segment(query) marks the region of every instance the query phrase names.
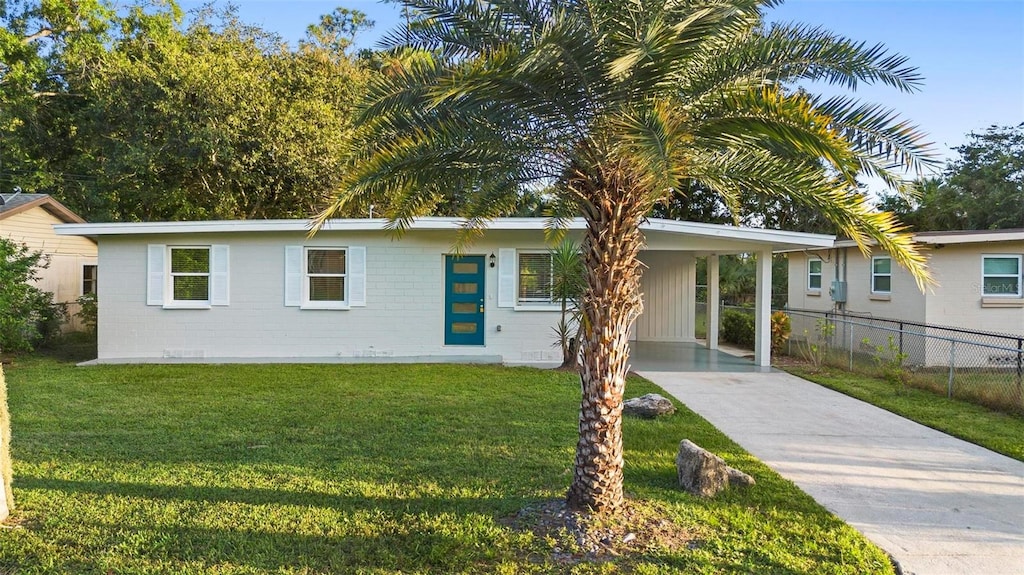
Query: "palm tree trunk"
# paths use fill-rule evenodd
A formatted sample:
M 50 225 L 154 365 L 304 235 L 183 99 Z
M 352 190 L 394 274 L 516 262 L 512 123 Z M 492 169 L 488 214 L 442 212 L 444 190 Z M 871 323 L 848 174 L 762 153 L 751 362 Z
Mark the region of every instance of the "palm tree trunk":
M 587 287 L 583 299 L 583 323 L 581 381 L 582 395 L 573 482 L 567 495 L 570 507 L 602 513 L 615 513 L 623 504 L 623 455 L 621 426 L 622 404 L 626 376 L 629 368 L 628 334 L 630 326 L 643 309 L 639 286 L 640 268 L 639 253 L 644 241 L 639 226 L 645 212 L 640 201 L 632 201 L 628 193 L 614 189 L 599 191 L 584 209 L 588 225 L 583 245 L 587 276 Z

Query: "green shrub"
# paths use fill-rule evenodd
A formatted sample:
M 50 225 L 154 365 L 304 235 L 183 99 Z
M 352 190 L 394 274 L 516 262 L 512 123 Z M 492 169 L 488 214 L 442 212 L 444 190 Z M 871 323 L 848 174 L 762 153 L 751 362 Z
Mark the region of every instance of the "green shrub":
M 97 329 L 98 305 L 96 293 L 84 294 L 77 299 L 80 309 L 76 314 L 90 333 L 95 334 Z
M 38 270 L 45 268 L 50 264 L 40 251 L 33 252 L 26 246 L 0 237 L 0 351 L 31 351 L 34 347 L 47 342 L 58 334 L 61 325 L 67 318 L 66 306 L 53 302 L 53 294 L 41 290 L 30 283 L 38 277 Z
M 722 337 L 725 341 L 746 347 L 753 347 L 755 340 L 755 322 L 754 317 L 750 314 L 734 310 L 726 310 L 722 315 L 722 328 L 721 333 Z

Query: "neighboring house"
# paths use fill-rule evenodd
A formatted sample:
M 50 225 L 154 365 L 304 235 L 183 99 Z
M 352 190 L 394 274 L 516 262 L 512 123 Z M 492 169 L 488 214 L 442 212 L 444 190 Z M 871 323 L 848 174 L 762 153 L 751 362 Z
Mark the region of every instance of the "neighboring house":
M 53 224 L 84 223 L 84 220 L 47 194 L 17 194 L 0 194 L 0 236 L 28 246 L 32 251 L 40 251 L 49 259 L 49 267 L 38 272 L 40 277 L 36 284 L 40 289 L 53 293 L 55 302 L 67 304 L 71 320 L 68 327 L 73 328 L 81 327 L 74 314 L 79 310 L 76 301 L 82 294 L 95 292 L 97 284 L 97 246 L 95 241 L 87 237 L 56 235 Z
M 332 220 L 315 237 L 307 238 L 309 221 L 289 220 L 89 224 L 54 226 L 60 236 L 80 235 L 97 239 L 104 271 L 99 284 L 104 298 L 99 310 L 98 361 L 476 361 L 547 364 L 561 361 L 551 328 L 559 318 L 558 305 L 551 300 L 551 264 L 543 218 L 499 218 L 458 257 L 451 254 L 461 221 L 453 218 L 421 218 L 399 239 L 392 238 L 384 220 Z M 832 245 L 834 237 L 652 219 L 643 226 L 648 249 L 642 252 L 644 312 L 633 328 L 634 341 L 693 342 L 696 304 L 696 257 L 700 255 L 825 248 Z M 767 365 L 770 329 L 760 329 L 757 362 Z M 771 265 L 760 269 L 760 294 L 769 294 Z M 759 326 L 768 326 L 768 296 L 759 299 Z M 568 225 L 568 235 L 577 237 L 584 222 L 577 220 Z M 718 345 L 714 333 L 708 345 Z
M 914 240 L 926 248 L 929 258 L 928 266 L 937 284 L 922 293 L 908 272 L 899 266 L 884 252 L 875 251 L 865 258 L 852 241 L 837 241 L 833 249 L 789 253 L 788 307 L 792 309 L 844 311 L 853 314 L 1012 335 L 1024 337 L 1024 229 L 978 231 L 923 232 L 914 235 Z M 948 345 L 929 349 L 928 365 L 948 362 Z

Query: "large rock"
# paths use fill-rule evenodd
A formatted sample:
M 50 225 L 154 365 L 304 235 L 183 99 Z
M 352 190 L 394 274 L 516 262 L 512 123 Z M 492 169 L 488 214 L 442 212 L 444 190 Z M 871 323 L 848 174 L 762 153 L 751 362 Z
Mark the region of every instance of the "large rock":
M 644 418 L 654 418 L 663 415 L 669 415 L 674 413 L 677 409 L 669 399 L 654 393 L 630 399 L 623 402 L 623 413 L 627 415 L 632 415 Z
M 690 493 L 704 497 L 712 497 L 725 488 L 728 484 L 747 486 L 755 484 L 754 479 L 745 473 L 730 467 L 718 456 L 698 446 L 692 442 L 684 439 L 680 444 L 676 460 L 678 480 L 681 488 Z

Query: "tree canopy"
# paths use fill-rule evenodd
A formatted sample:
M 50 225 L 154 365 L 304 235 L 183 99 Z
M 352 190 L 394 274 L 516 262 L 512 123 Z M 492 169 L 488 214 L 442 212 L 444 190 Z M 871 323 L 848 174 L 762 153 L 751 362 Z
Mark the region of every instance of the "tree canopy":
M 40 1 L 6 5 L 1 49 L 0 92 L 4 107 L 0 114 L 0 185 L 50 193 L 88 219 L 104 221 L 302 217 L 321 208 L 339 184 L 346 144 L 351 132 L 351 104 L 358 99 L 370 71 L 351 51 L 352 36 L 369 24 L 361 13 L 338 9 L 310 27 L 308 38 L 293 49 L 274 34 L 240 22 L 232 10 L 202 9 L 187 21 L 174 2 L 117 9 L 103 1 L 67 3 Z
M 1015 126 L 992 126 L 981 133 L 971 133 L 967 143 L 955 149 L 959 156 L 948 162 L 942 176 L 918 180 L 918 196 L 909 198 L 896 194 L 882 195 L 879 208 L 894 212 L 915 231 L 1008 229 L 1024 227 L 1024 123 Z

